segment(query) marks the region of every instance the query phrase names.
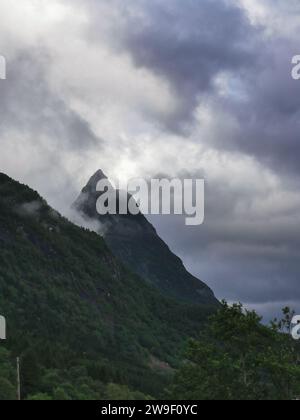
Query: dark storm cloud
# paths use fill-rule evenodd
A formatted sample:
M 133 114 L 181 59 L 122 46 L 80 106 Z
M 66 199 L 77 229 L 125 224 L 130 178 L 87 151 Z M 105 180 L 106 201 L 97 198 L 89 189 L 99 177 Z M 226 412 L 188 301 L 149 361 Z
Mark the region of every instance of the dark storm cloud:
M 285 39 L 278 39 L 270 41 L 268 47 L 260 57 L 259 65 L 256 70 L 245 75 L 244 88 L 247 93 L 247 100 L 241 101 L 225 98 L 218 103 L 218 109 L 222 109 L 227 113 L 235 118 L 237 125 L 234 135 L 228 136 L 224 132 L 224 137 L 215 138 L 215 146 L 221 149 L 238 150 L 253 156 L 267 165 L 271 166 L 275 171 L 300 175 L 298 159 L 300 152 L 300 83 L 291 78 L 291 58 L 297 50 L 296 42 Z
M 216 126 L 224 124 L 227 115 L 236 122 L 235 132 L 228 132 L 221 126 L 219 135 L 209 139 L 210 145 L 225 150 L 237 150 L 255 157 L 278 171 L 299 172 L 298 157 L 300 150 L 299 132 L 300 126 L 300 82 L 295 82 L 291 77 L 291 59 L 299 50 L 297 37 L 279 34 L 271 36 L 267 34 L 264 27 L 250 23 L 245 10 L 238 6 L 238 2 L 218 0 L 186 0 L 183 4 L 181 0 L 152 1 L 144 0 L 127 1 L 125 5 L 116 0 L 112 4 L 120 7 L 123 17 L 113 42 L 129 52 L 137 66 L 147 68 L 166 79 L 179 99 L 179 107 L 171 116 L 165 117 L 163 122 L 168 129 L 178 131 L 192 129 L 194 112 L 199 104 L 209 101 L 216 110 Z M 214 84 L 216 76 L 225 72 L 229 74 L 229 85 L 230 95 L 224 97 L 219 95 Z M 293 14 L 299 11 L 299 4 L 295 2 L 288 5 L 280 0 L 275 4 L 281 16 L 286 16 L 286 25 Z M 202 143 L 209 140 L 202 137 L 198 139 Z
M 122 41 L 131 54 L 137 66 L 146 67 L 161 76 L 165 77 L 181 100 L 181 105 L 179 110 L 170 121 L 165 121 L 169 127 L 176 130 L 185 126 L 192 115 L 194 109 L 202 95 L 214 90 L 213 82 L 216 75 L 223 71 L 232 71 L 239 72 L 253 67 L 256 60 L 256 53 L 254 49 L 258 33 L 258 29 L 251 26 L 243 10 L 237 6 L 221 0 L 186 0 L 183 5 L 182 0 L 150 1 L 127 1 L 124 13 L 126 23 Z

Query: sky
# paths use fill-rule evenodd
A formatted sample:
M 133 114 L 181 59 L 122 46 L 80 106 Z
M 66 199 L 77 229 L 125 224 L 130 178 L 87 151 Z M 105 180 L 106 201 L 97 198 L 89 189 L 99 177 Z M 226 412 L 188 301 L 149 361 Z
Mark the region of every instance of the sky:
M 204 178 L 206 183 L 206 214 L 204 226 L 186 227 L 181 217 L 150 217 L 160 235 L 183 260 L 188 269 L 211 287 L 218 298 L 233 302 L 240 301 L 269 319 L 289 304 L 300 314 L 300 198 L 299 189 L 300 167 L 298 161 L 300 154 L 300 82 L 291 79 L 292 57 L 299 54 L 300 4 L 298 0 L 129 0 L 22 0 L 13 8 L 9 0 L 0 0 L 0 54 L 7 59 L 7 80 L 0 80 L 0 170 L 39 191 L 51 205 L 65 215 L 69 215 L 69 207 L 91 175 L 100 168 L 109 176 L 124 180 L 134 177 L 152 178 L 158 176 Z

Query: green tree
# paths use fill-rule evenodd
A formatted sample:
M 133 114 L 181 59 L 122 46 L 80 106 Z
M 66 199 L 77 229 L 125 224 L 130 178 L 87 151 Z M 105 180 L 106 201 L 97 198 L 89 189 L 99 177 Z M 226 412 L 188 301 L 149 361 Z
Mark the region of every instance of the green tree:
M 34 395 L 28 397 L 27 400 L 40 401 L 48 401 L 53 400 L 52 397 L 47 394 L 42 393 L 38 393 Z
M 0 400 L 3 401 L 16 400 L 16 390 L 15 388 L 10 381 L 4 378 L 0 378 Z
M 150 400 L 153 399 L 149 396 L 147 396 L 140 392 L 132 392 L 127 386 L 123 386 L 111 383 L 107 385 L 105 393 L 105 399 L 111 401 L 116 400 L 114 401 L 121 400 Z
M 57 401 L 61 401 L 70 400 L 70 398 L 63 388 L 59 387 L 55 389 L 53 395 L 53 399 Z
M 224 301 L 222 307 L 216 315 L 212 316 L 199 341 L 193 340 L 189 342 L 185 360 L 175 379 L 171 392 L 172 398 L 191 400 L 293 400 L 300 392 L 300 383 L 299 348 L 290 336 L 281 332 L 282 322 L 278 324 L 274 323 L 269 327 L 262 325 L 261 319 L 255 312 L 245 310 L 241 304 L 230 306 Z M 287 320 L 287 313 L 285 309 L 285 319 Z
M 9 351 L 4 348 L 0 348 L 0 401 L 7 400 L 16 400 L 16 386 L 15 382 L 16 374 L 15 366 L 13 364 L 11 355 Z

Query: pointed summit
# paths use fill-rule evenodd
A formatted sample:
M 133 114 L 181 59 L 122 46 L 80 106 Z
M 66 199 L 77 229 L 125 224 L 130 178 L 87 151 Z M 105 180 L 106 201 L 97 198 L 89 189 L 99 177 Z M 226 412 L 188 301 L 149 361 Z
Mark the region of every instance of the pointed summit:
M 108 179 L 107 177 L 101 169 L 99 169 L 89 180 L 85 188 L 86 189 L 90 192 L 95 192 L 98 182 L 104 179 Z
M 90 218 L 97 218 L 96 207 L 96 202 L 100 194 L 97 191 L 97 186 L 99 182 L 104 179 L 108 179 L 107 177 L 101 169 L 97 170 L 92 177 L 91 177 L 86 185 L 82 190 L 79 196 L 72 206 L 72 208 L 79 212 L 83 215 L 87 216 Z
M 90 178 L 89 183 L 96 183 L 103 179 L 107 179 L 107 177 L 101 169 L 97 170 L 95 174 Z

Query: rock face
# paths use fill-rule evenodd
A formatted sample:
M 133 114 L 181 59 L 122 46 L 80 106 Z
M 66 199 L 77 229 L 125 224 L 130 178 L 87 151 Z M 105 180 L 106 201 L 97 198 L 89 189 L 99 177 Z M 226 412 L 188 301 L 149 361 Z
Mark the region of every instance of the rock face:
M 96 187 L 99 181 L 107 178 L 100 169 L 91 178 L 80 194 L 73 206 L 86 220 L 97 220 L 99 223 L 99 229 L 105 238 L 106 242 L 114 254 L 126 265 L 133 271 L 150 283 L 155 286 L 166 295 L 176 299 L 197 304 L 208 304 L 217 305 L 218 303 L 212 291 L 202 282 L 187 272 L 181 260 L 171 252 L 169 248 L 158 235 L 155 229 L 141 213 L 135 216 L 130 214 L 126 215 L 98 215 L 96 207 L 96 203 L 101 193 L 96 191 Z

